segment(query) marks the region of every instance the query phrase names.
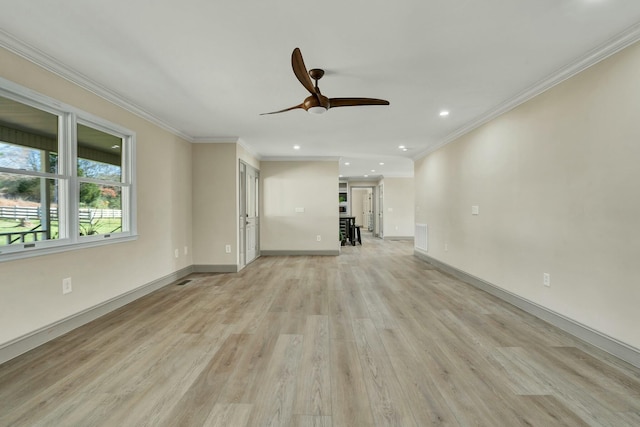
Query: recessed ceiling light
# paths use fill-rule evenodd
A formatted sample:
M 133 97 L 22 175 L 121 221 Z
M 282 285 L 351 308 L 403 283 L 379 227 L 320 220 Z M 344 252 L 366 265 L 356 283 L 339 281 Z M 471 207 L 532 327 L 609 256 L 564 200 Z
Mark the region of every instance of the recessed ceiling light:
M 365 174 L 364 177 L 367 178 L 369 176 Z
M 344 175 L 340 174 L 339 177 L 342 178 L 343 176 Z
M 293 148 L 295 150 L 299 150 L 301 147 L 298 145 L 294 145 Z
M 384 165 L 384 162 L 380 162 L 379 165 L 382 165 L 380 166 Z
M 402 151 L 406 151 L 405 152 L 409 150 L 405 147 L 406 148 L 402 148 Z
M 345 162 L 344 164 L 345 166 L 349 166 L 350 164 L 350 162 Z
M 375 172 L 375 169 L 371 169 L 371 172 Z
M 449 115 L 449 111 L 443 110 L 438 114 L 442 117 L 445 117 Z
M 405 146 L 403 145 L 399 145 L 398 148 L 401 149 L 405 149 Z

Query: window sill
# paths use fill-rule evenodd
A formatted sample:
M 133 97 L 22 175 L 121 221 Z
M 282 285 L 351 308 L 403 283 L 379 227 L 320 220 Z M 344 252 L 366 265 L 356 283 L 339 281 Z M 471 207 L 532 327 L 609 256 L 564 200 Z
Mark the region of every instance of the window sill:
M 3 248 L 0 248 L 0 263 L 8 261 L 12 261 L 34 257 L 54 254 L 88 248 L 132 241 L 137 240 L 138 236 L 136 235 L 124 235 L 126 236 L 111 237 L 103 239 L 99 239 L 88 241 L 65 244 L 61 244 L 52 246 L 37 248 L 27 249 L 17 252 L 3 252 Z

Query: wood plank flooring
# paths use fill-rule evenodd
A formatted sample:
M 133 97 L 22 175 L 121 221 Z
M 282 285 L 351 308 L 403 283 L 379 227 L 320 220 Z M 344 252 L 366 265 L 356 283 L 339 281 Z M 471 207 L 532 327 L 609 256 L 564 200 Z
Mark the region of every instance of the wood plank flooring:
M 428 426 L 640 426 L 640 370 L 580 341 L 514 307 L 438 271 L 412 256 L 411 242 L 376 240 L 365 235 L 364 246 L 344 247 L 340 257 L 262 257 L 238 274 L 192 274 L 187 285 L 166 287 L 0 366 L 0 426 L 281 426 L 291 427 Z

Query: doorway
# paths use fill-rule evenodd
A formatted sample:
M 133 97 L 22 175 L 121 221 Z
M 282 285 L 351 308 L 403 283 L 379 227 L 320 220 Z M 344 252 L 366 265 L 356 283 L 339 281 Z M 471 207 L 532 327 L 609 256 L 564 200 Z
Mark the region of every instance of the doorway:
M 355 219 L 356 224 L 361 226 L 363 231 L 371 232 L 374 237 L 378 237 L 379 233 L 379 221 L 378 206 L 376 202 L 378 186 L 350 186 L 350 210 Z
M 240 173 L 239 180 L 239 228 L 240 258 L 239 263 L 241 267 L 249 264 L 259 256 L 259 193 L 259 171 L 240 160 L 239 169 Z
M 352 187 L 350 199 L 351 201 L 351 213 L 355 218 L 355 223 L 360 226 L 365 230 L 372 231 L 373 220 L 372 216 L 373 212 L 372 197 L 371 199 L 372 188 L 366 187 Z

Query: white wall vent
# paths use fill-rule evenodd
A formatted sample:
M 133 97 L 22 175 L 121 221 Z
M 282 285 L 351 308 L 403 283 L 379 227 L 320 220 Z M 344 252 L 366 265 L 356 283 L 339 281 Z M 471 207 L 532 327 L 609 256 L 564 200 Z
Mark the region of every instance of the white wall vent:
M 427 224 L 421 224 L 415 223 L 415 231 L 414 244 L 415 248 L 424 251 L 428 251 L 428 243 Z

